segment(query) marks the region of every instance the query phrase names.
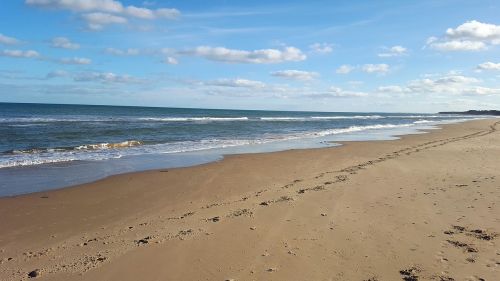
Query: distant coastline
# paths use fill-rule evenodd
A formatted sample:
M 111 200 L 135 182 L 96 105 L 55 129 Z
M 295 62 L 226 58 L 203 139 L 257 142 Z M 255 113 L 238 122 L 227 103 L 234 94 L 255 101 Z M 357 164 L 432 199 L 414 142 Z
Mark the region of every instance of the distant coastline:
M 439 114 L 458 114 L 477 115 L 489 115 L 500 116 L 500 111 L 498 110 L 467 110 L 469 111 L 464 111 L 460 112 L 456 111 L 444 112 L 439 112 Z

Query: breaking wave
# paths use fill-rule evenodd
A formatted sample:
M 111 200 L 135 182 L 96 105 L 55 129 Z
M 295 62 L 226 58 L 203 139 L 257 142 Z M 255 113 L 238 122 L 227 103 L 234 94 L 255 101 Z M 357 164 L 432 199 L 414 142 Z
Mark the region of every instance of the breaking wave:
M 371 130 L 389 129 L 409 127 L 415 124 L 378 124 L 380 125 L 354 126 L 318 131 L 289 134 L 266 136 L 265 138 L 253 139 L 209 139 L 197 141 L 188 141 L 152 144 L 146 144 L 137 140 L 131 140 L 115 143 L 86 144 L 73 147 L 45 148 L 35 148 L 20 150 L 7 151 L 0 154 L 0 168 L 37 165 L 41 164 L 67 162 L 72 161 L 89 161 L 102 160 L 134 155 L 178 153 L 250 145 L 262 144 L 279 141 L 323 137 L 331 135 L 343 134 Z

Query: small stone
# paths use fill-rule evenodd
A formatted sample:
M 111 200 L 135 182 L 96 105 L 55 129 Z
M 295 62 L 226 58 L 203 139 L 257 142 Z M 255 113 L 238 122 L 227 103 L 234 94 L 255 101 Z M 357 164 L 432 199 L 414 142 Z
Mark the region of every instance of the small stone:
M 40 276 L 41 273 L 39 269 L 36 269 L 28 273 L 28 277 L 31 278 L 35 278 L 39 276 Z
M 250 227 L 250 230 L 256 230 L 256 227 Z
M 277 270 L 277 268 L 271 268 L 267 269 L 267 272 L 276 272 Z
M 325 213 L 321 213 L 321 216 L 327 216 L 327 214 Z

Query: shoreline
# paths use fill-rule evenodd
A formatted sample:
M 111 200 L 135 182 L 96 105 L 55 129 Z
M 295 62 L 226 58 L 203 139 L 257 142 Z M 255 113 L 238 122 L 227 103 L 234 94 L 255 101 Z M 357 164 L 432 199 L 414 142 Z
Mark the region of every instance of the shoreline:
M 0 198 L 0 213 L 5 214 L 0 224 L 0 280 L 26 279 L 30 270 L 41 269 L 41 280 L 136 280 L 141 277 L 145 280 L 200 280 L 251 279 L 302 280 L 307 277 L 318 280 L 362 280 L 377 276 L 383 280 L 393 280 L 400 275 L 397 271 L 416 266 L 421 276 L 436 274 L 455 276 L 473 268 L 483 276 L 491 276 L 495 272 L 479 270 L 486 260 L 495 260 L 493 235 L 489 245 L 471 239 L 479 254 L 473 254 L 478 263 L 467 263 L 458 250 L 449 247 L 441 228 L 464 222 L 456 222 L 457 215 L 481 209 L 482 215 L 473 222 L 469 221 L 460 235 L 477 228 L 491 235 L 500 231 L 494 205 L 490 202 L 472 209 L 463 204 L 439 207 L 442 216 L 433 217 L 432 202 L 438 202 L 415 190 L 424 191 L 444 182 L 451 186 L 462 184 L 464 175 L 478 174 L 485 183 L 483 193 L 491 194 L 494 203 L 498 201 L 498 191 L 495 187 L 497 161 L 492 153 L 499 134 L 488 126 L 498 123 L 498 119 L 487 119 L 440 126 L 441 130 L 400 136 L 398 140 L 345 142 L 343 146 L 249 154 L 232 154 L 219 161 L 184 168 L 162 169 L 116 175 L 90 183 L 49 191 Z M 437 271 L 439 264 L 433 265 L 425 260 L 447 252 L 448 270 Z M 438 255 L 424 243 L 430 234 L 443 240 L 443 244 L 428 243 L 445 247 Z M 468 191 L 456 187 L 452 200 L 467 200 Z M 419 201 L 415 209 L 400 202 L 397 196 Z M 406 218 L 418 216 L 416 224 L 400 224 L 406 214 Z M 379 263 L 382 257 L 391 260 L 398 269 Z M 384 228 L 394 231 L 399 226 L 401 234 L 390 232 L 392 242 L 388 241 Z M 354 262 L 371 265 L 357 270 L 352 267 Z M 393 255 L 388 255 L 376 245 L 385 245 Z M 367 253 L 362 255 L 348 251 L 349 247 Z M 379 227 L 370 222 L 369 218 L 383 222 Z M 412 241 L 419 244 L 422 250 L 413 250 Z M 449 200 L 450 193 L 443 193 L 440 200 Z M 336 266 L 324 268 L 325 259 Z M 194 264 L 202 270 L 188 270 Z M 397 215 L 381 216 L 398 210 Z M 365 189 L 371 185 L 384 189 Z M 344 248 L 338 243 L 343 241 L 348 247 Z M 171 264 L 159 264 L 168 259 Z M 370 211 L 378 216 L 370 218 Z M 460 150 L 469 153 L 460 156 Z M 463 236 L 460 241 L 473 237 Z M 475 198 L 487 202 L 488 198 Z
M 472 120 L 455 120 L 451 123 L 439 122 L 435 124 L 421 125 L 413 124 L 417 127 L 384 129 L 383 137 L 378 136 L 378 130 L 368 130 L 368 135 L 357 137 L 355 132 L 345 135 L 334 135 L 326 137 L 310 138 L 275 142 L 246 146 L 240 146 L 170 154 L 150 154 L 131 156 L 114 159 L 106 159 L 99 161 L 75 161 L 28 166 L 10 167 L 0 170 L 0 176 L 6 177 L 0 188 L 3 188 L 0 198 L 15 197 L 33 193 L 64 189 L 85 184 L 89 184 L 109 177 L 164 169 L 185 168 L 193 167 L 223 160 L 232 155 L 256 154 L 282 152 L 293 150 L 330 148 L 344 145 L 350 142 L 370 141 L 384 141 L 398 139 L 408 135 L 427 133 L 440 129 L 444 126 L 466 122 Z M 16 189 L 21 187 L 21 192 L 12 191 L 6 186 L 13 181 L 17 184 Z M 96 176 L 92 175 L 99 170 L 117 166 Z M 32 180 L 22 176 L 27 173 Z M 23 182 L 19 183 L 18 177 L 22 177 Z M 143 163 L 135 167 L 133 163 Z M 27 188 L 27 186 L 37 186 Z M 44 177 L 45 173 L 49 175 Z M 77 180 L 73 178 L 82 178 Z M 293 144 L 296 140 L 298 143 Z M 346 138 L 349 140 L 341 140 Z

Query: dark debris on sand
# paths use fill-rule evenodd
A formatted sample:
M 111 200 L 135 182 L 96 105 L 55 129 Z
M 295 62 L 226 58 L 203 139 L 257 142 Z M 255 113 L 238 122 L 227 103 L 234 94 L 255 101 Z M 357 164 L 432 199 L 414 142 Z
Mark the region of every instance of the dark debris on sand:
M 220 221 L 220 217 L 218 216 L 208 219 L 209 221 L 216 222 Z
M 136 245 L 148 244 L 150 239 L 152 239 L 152 237 L 150 236 L 146 236 L 148 237 L 145 237 L 141 239 L 134 241 L 138 244 Z
M 492 240 L 498 236 L 498 234 L 494 233 L 489 233 L 484 230 L 480 229 L 474 229 L 470 230 L 465 227 L 461 226 L 453 225 L 451 230 L 444 231 L 444 234 L 451 235 L 457 234 L 461 234 L 463 233 L 468 236 L 471 236 L 477 239 L 488 241 Z
M 416 267 L 411 267 L 407 269 L 400 270 L 400 274 L 401 274 L 404 281 L 418 281 L 418 275 L 417 275 L 420 271 L 420 269 Z
M 445 240 L 449 243 L 454 246 L 458 248 L 462 248 L 463 249 L 467 252 L 472 253 L 478 252 L 478 250 L 471 246 L 465 243 L 457 241 L 451 240 Z

